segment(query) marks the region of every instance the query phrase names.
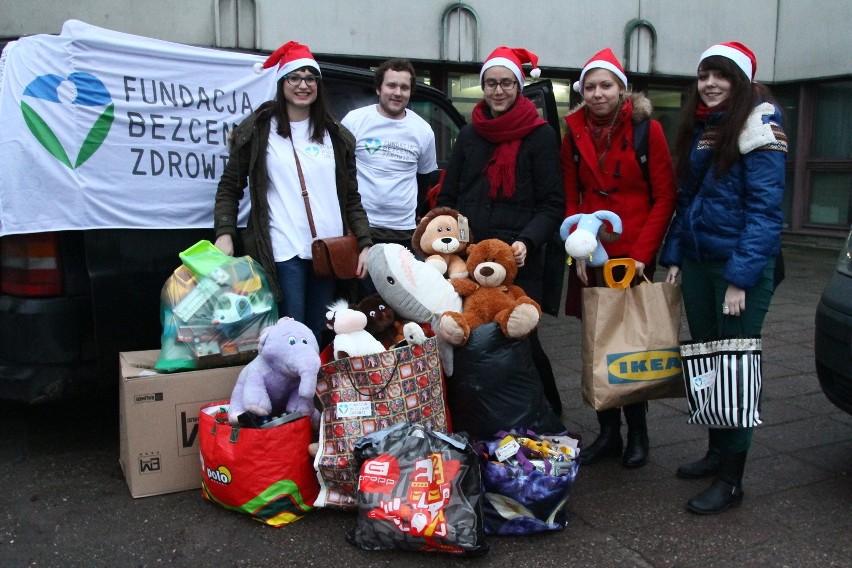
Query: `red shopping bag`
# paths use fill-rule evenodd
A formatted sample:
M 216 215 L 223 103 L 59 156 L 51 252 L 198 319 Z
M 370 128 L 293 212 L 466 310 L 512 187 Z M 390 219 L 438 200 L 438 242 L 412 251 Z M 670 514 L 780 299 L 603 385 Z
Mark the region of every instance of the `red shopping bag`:
M 268 428 L 253 428 L 230 425 L 227 420 L 228 402 L 220 402 L 203 407 L 199 414 L 199 438 L 201 459 L 202 493 L 204 498 L 225 508 L 252 516 L 256 520 L 274 526 L 280 526 L 297 520 L 310 511 L 319 492 L 319 486 L 308 450 L 312 435 L 309 417 L 303 417 L 291 422 Z

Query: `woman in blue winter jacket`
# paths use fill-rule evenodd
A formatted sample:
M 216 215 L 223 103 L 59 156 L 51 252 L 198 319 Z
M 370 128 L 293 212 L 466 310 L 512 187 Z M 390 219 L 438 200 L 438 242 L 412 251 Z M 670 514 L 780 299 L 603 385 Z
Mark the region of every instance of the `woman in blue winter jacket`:
M 766 87 L 753 81 L 757 62 L 752 50 L 736 41 L 713 45 L 700 56 L 696 85 L 692 88 L 678 130 L 675 147 L 678 194 L 676 213 L 659 261 L 668 268 L 667 281 L 673 283 L 681 276 L 684 305 L 692 340 L 707 341 L 724 338 L 759 336 L 776 284 L 776 262 L 780 264 L 780 236 L 783 220 L 782 200 L 784 191 L 787 138 L 781 126 L 781 113 Z M 687 503 L 688 510 L 700 514 L 715 514 L 742 503 L 742 475 L 754 428 L 709 429 L 709 448 L 703 459 L 678 467 L 677 476 L 684 478 L 716 477 L 712 485 Z

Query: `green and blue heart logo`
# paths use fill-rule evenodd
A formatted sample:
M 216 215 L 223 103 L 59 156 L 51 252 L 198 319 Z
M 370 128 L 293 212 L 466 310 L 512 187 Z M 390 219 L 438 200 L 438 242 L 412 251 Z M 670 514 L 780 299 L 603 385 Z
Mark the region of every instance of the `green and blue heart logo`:
M 312 157 L 316 157 L 318 156 L 320 152 L 320 148 L 317 146 L 312 146 L 314 145 L 305 147 L 305 153 Z
M 25 122 L 35 137 L 50 154 L 72 170 L 81 166 L 97 151 L 106 139 L 114 119 L 114 104 L 110 95 L 103 83 L 96 77 L 88 73 L 78 72 L 70 75 L 66 78 L 51 73 L 37 77 L 25 88 L 23 95 L 51 103 L 77 105 L 85 107 L 106 107 L 95 120 L 85 137 L 73 162 L 49 123 L 50 119 L 42 116 L 31 106 L 22 100 L 21 107 Z
M 382 145 L 382 141 L 380 139 L 368 138 L 365 141 L 365 148 L 368 153 L 372 155 L 381 149 Z

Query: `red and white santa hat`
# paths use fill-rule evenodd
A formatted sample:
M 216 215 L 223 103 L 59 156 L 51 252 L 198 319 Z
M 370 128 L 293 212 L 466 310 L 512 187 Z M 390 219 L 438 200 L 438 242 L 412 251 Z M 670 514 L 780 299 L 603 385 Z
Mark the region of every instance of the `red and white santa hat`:
M 496 66 L 502 66 L 511 70 L 517 78 L 520 85 L 524 85 L 524 75 L 522 66 L 527 63 L 533 65 L 529 75 L 534 78 L 538 78 L 541 73 L 538 67 L 538 56 L 534 53 L 522 48 L 512 48 L 505 46 L 499 46 L 487 58 L 482 67 L 480 74 L 480 80 L 482 83 L 486 69 Z
M 315 69 L 317 73 L 321 75 L 319 66 L 307 46 L 295 41 L 289 41 L 272 53 L 263 64 L 257 63 L 254 66 L 255 72 L 259 74 L 264 70 L 277 65 L 276 74 L 276 80 L 280 79 L 286 75 L 293 71 L 307 66 Z
M 605 48 L 590 58 L 581 71 L 580 79 L 572 85 L 575 92 L 581 93 L 585 75 L 590 71 L 597 68 L 605 69 L 613 73 L 622 83 L 626 87 L 628 82 L 622 66 L 610 48 Z
M 756 57 L 752 50 L 740 42 L 724 42 L 710 47 L 701 54 L 699 61 L 699 66 L 704 59 L 711 56 L 721 56 L 732 60 L 744 73 L 750 81 L 754 81 L 757 65 Z

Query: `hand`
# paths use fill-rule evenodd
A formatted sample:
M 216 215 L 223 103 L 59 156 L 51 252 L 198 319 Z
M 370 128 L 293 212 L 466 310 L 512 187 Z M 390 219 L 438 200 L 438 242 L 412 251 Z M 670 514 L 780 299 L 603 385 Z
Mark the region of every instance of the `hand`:
M 584 286 L 588 286 L 589 283 L 587 271 L 587 261 L 583 259 L 575 259 L 576 263 L 576 273 L 578 277 Z
M 361 279 L 366 278 L 368 274 L 367 265 L 367 259 L 370 247 L 364 247 L 359 254 L 358 263 L 356 271 L 356 276 Z
M 746 294 L 744 290 L 733 285 L 729 284 L 725 294 L 725 298 L 722 308 L 723 315 L 734 316 L 739 316 L 746 307 L 746 301 L 745 303 Z
M 230 234 L 224 234 L 219 236 L 216 240 L 214 244 L 217 248 L 225 254 L 229 256 L 233 256 L 234 252 L 234 248 L 233 239 Z
M 665 280 L 665 282 L 672 284 L 677 284 L 678 277 L 680 272 L 680 268 L 674 265 L 669 267 Z
M 519 241 L 512 242 L 511 248 L 513 249 L 513 253 L 515 261 L 518 267 L 524 266 L 525 261 L 527 254 L 527 247 L 523 242 Z

